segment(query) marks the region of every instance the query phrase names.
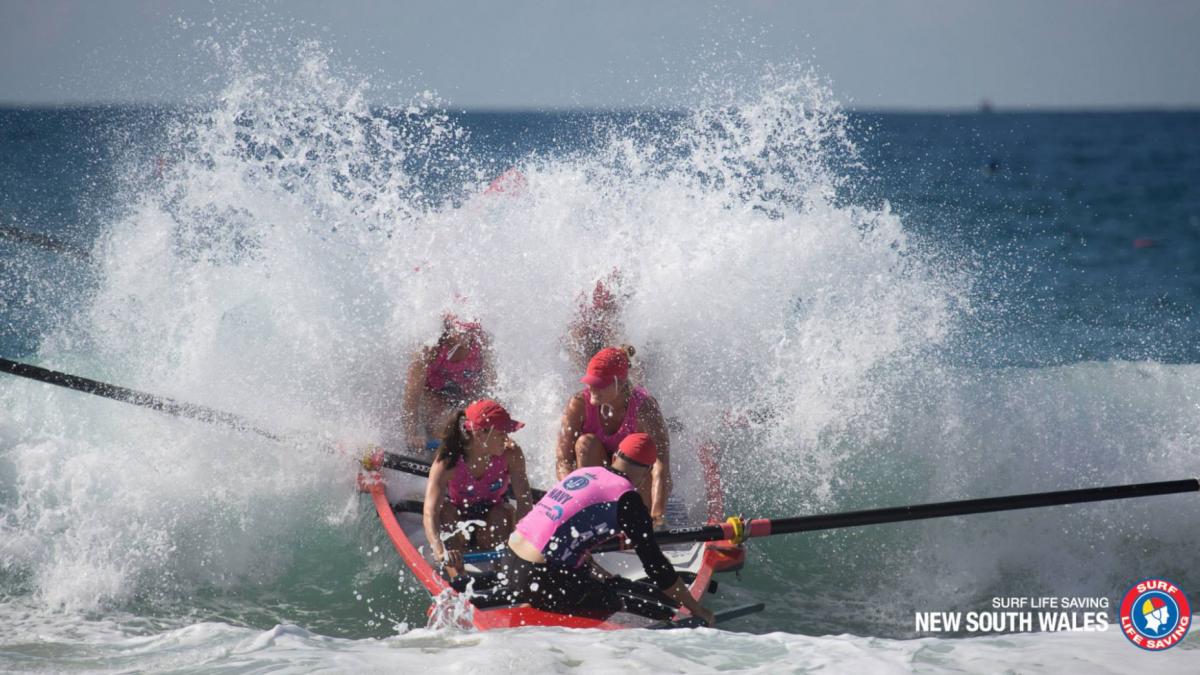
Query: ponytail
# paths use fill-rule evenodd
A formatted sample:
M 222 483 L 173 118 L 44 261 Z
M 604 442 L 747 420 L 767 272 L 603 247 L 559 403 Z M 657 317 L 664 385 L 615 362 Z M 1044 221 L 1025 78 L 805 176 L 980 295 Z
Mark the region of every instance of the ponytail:
M 465 429 L 465 409 L 460 408 L 453 413 L 448 420 L 441 435 L 440 444 L 435 460 L 443 462 L 447 468 L 453 468 L 465 455 L 467 446 L 471 439 L 471 433 Z

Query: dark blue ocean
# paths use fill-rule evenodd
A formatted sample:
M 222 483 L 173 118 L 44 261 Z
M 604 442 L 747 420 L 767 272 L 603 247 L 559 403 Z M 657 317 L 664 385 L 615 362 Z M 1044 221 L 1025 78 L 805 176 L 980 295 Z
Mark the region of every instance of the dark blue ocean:
M 751 543 L 746 570 L 722 579 L 716 606 L 763 600 L 769 609 L 718 634 L 641 634 L 600 639 L 553 631 L 476 636 L 424 625 L 428 598 L 405 573 L 353 485 L 353 465 L 340 449 L 393 441 L 405 366 L 446 311 L 478 317 L 495 337 L 500 395 L 528 426 L 520 434 L 535 485 L 549 482 L 559 409 L 577 384 L 560 339 L 583 293 L 615 270 L 623 279 L 624 329 L 645 360 L 647 384 L 682 431 L 673 442 L 678 492 L 699 494 L 689 449 L 705 438 L 718 440 L 729 512 L 780 516 L 1197 476 L 1200 459 L 1200 111 L 907 113 L 842 111 L 810 83 L 768 83 L 741 105 L 672 112 L 464 112 L 432 105 L 369 107 L 355 87 L 310 68 L 261 90 L 236 79 L 215 107 L 0 109 L 0 355 L 229 411 L 288 435 L 283 444 L 0 375 L 0 635 L 0 670 L 349 670 L 456 667 L 562 671 L 583 664 L 596 671 L 870 669 L 1064 672 L 1149 665 L 1117 632 L 1008 636 L 915 635 L 914 611 L 986 610 L 997 597 L 1055 595 L 1117 600 L 1137 579 L 1169 577 L 1200 603 L 1196 557 L 1200 504 L 1194 494 L 782 537 Z M 1158 665 L 1185 673 L 1195 638 Z M 521 179 L 498 192 L 487 186 L 511 168 Z

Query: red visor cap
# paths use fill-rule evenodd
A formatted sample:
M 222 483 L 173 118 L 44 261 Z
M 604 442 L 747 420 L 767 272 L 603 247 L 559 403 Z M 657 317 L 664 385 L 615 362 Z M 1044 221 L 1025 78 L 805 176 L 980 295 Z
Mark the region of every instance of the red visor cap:
M 513 419 L 502 405 L 493 400 L 483 399 L 470 404 L 465 411 L 465 427 L 472 432 L 492 429 L 508 433 L 514 432 L 522 428 L 524 424 Z
M 596 353 L 589 362 L 586 373 L 579 381 L 593 387 L 602 388 L 612 384 L 615 379 L 623 379 L 627 377 L 630 364 L 628 356 L 624 350 L 612 347 L 607 347 Z
M 622 440 L 618 447 L 618 453 L 622 455 L 629 460 L 648 467 L 653 465 L 657 459 L 657 447 L 655 442 L 649 434 L 643 433 L 632 433 Z

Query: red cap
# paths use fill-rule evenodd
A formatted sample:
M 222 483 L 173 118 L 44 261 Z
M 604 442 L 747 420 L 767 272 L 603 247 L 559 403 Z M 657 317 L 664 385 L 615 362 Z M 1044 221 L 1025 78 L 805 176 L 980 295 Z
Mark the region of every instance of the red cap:
M 655 442 L 649 434 L 643 433 L 632 433 L 620 442 L 618 449 L 618 453 L 628 460 L 647 467 L 652 466 L 657 458 L 657 447 Z
M 465 428 L 469 431 L 481 431 L 485 429 L 493 429 L 508 433 L 516 431 L 524 427 L 523 423 L 513 420 L 503 406 L 493 400 L 485 399 L 473 402 L 465 409 Z
M 589 362 L 586 373 L 580 380 L 581 382 L 594 387 L 608 387 L 615 379 L 623 379 L 627 376 L 630 365 L 627 353 L 622 349 L 611 347 L 607 347 L 596 353 Z

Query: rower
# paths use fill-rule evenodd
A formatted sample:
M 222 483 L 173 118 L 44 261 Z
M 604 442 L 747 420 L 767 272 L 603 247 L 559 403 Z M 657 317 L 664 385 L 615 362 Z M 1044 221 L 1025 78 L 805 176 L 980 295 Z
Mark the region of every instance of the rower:
M 631 542 L 649 580 L 670 599 L 710 625 L 714 624 L 714 615 L 693 597 L 655 540 L 651 519 L 634 486 L 646 477 L 658 457 L 654 437 L 644 433 L 632 433 L 622 441 L 609 467 L 587 467 L 574 470 L 553 487 L 517 525 L 501 563 L 504 584 L 512 602 L 527 602 L 538 609 L 563 613 L 634 611 L 647 614 L 647 607 L 630 607 L 634 599 L 620 594 L 617 579 L 594 563 L 589 551 L 604 541 L 619 535 Z M 661 612 L 665 605 L 650 601 Z
M 669 456 L 670 441 L 667 427 L 657 401 L 643 388 L 633 386 L 628 376 L 634 348 L 627 345 L 621 348 L 607 347 L 599 351 L 589 362 L 586 373 L 580 381 L 587 386 L 570 399 L 562 415 L 561 427 L 556 450 L 556 476 L 560 480 L 579 467 L 607 466 L 622 440 L 636 432 L 652 435 L 658 450 L 658 457 L 651 471 L 635 484 L 656 525 L 663 524 L 671 487 Z
M 473 403 L 464 410 L 458 410 L 447 423 L 427 481 L 423 515 L 425 533 L 436 560 L 445 562 L 447 575 L 453 578 L 462 572 L 462 554 L 472 535 L 468 521 L 484 521 L 485 527 L 474 532 L 475 548 L 490 548 L 504 541 L 513 528 L 514 512 L 506 497 L 510 484 L 517 501 L 516 518 L 524 517 L 532 507 L 523 451 L 508 435 L 525 426 L 520 422 L 514 421 L 500 403 L 485 399 Z
M 406 443 L 413 449 L 426 449 L 448 412 L 482 396 L 491 388 L 495 378 L 491 355 L 489 336 L 478 322 L 461 320 L 450 312 L 443 317 L 443 329 L 436 343 L 421 350 L 413 356 L 408 372 L 404 394 L 402 421 Z
M 620 280 L 620 273 L 615 269 L 607 279 L 598 279 L 589 297 L 587 293 L 581 293 L 577 300 L 576 316 L 569 325 L 564 342 L 572 364 L 579 369 L 585 369 L 590 359 L 605 346 L 618 343 L 623 332 L 621 317 L 621 307 L 617 290 Z

